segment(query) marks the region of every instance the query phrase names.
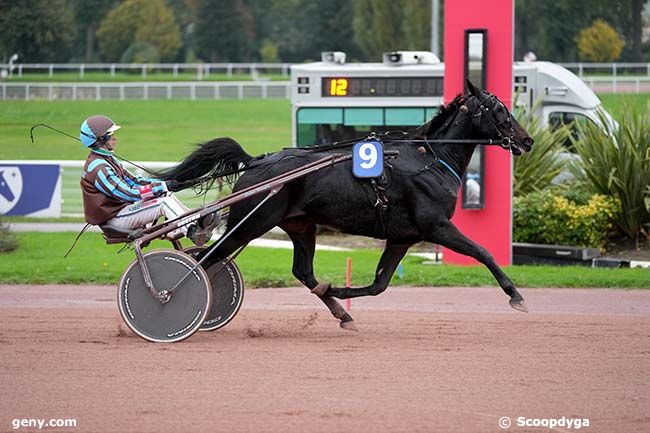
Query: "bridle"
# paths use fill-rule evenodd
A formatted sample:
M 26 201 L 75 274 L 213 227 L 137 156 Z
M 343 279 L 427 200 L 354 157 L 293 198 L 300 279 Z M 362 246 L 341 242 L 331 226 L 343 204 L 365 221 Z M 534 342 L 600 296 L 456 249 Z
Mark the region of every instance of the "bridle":
M 484 99 L 477 98 L 481 104 L 479 105 L 477 113 L 472 116 L 481 118 L 484 112 L 487 114 L 491 109 L 484 104 L 488 101 L 493 100 L 495 108 L 501 106 L 508 114 L 506 119 L 500 122 L 495 122 L 496 118 L 493 116 L 488 116 L 489 119 L 501 140 L 500 146 L 507 150 L 511 151 L 515 141 L 515 132 L 510 111 L 505 106 L 503 103 L 497 100 L 495 95 L 491 94 L 490 96 Z M 501 131 L 501 127 L 505 125 L 504 129 L 508 129 L 507 135 L 504 135 Z

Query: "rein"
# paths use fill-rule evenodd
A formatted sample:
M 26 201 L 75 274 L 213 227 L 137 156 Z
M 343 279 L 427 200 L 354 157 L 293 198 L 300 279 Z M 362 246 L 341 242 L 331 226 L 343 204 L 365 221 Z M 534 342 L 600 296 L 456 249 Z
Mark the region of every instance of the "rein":
M 509 137 L 504 137 L 500 139 L 422 139 L 396 138 L 382 139 L 382 137 L 388 137 L 392 134 L 397 134 L 408 135 L 407 131 L 386 131 L 381 133 L 371 132 L 369 135 L 339 142 L 314 146 L 307 148 L 297 148 L 301 150 L 314 152 L 318 151 L 349 147 L 363 140 L 379 139 L 384 143 L 396 143 L 403 142 L 433 144 L 453 144 L 464 145 L 468 144 L 485 145 L 498 145 L 503 148 L 509 150 L 513 140 Z M 287 149 L 286 147 L 282 150 L 297 149 L 292 147 Z

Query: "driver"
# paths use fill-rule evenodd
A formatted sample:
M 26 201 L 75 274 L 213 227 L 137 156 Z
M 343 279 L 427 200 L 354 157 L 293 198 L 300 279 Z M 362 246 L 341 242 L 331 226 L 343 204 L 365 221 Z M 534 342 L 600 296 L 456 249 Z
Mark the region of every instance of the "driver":
M 86 119 L 80 126 L 80 139 L 83 145 L 89 149 L 90 153 L 84 165 L 80 184 L 82 189 L 85 219 L 89 224 L 100 225 L 107 223 L 116 228 L 129 230 L 141 228 L 163 216 L 167 219 L 174 219 L 190 210 L 170 191 L 177 182 L 134 176 L 125 169 L 113 153 L 117 142 L 115 132 L 121 128 L 105 115 L 96 115 Z M 176 239 L 186 235 L 197 245 L 202 245 L 211 238 L 214 217 L 210 215 L 202 221 L 189 227 L 182 227 L 167 236 Z

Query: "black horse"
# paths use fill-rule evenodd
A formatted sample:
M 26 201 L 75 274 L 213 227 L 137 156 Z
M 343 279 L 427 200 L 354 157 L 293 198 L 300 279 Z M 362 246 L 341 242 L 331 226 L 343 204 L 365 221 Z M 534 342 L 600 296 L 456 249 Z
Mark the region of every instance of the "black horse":
M 207 266 L 226 257 L 277 225 L 288 234 L 294 245 L 292 274 L 325 303 L 344 329 L 356 329 L 352 319 L 333 297 L 341 299 L 378 294 L 386 289 L 398 265 L 411 245 L 421 241 L 436 243 L 462 254 L 472 257 L 487 266 L 510 299 L 510 306 L 521 311 L 528 311 L 523 297 L 485 249 L 465 237 L 450 221 L 456 205 L 460 182 L 478 142 L 493 140 L 517 156 L 531 149 L 533 140 L 512 116 L 504 104 L 488 92 L 477 89 L 468 82 L 469 94 L 457 97 L 429 122 L 406 134 L 400 139 L 384 139 L 385 150 L 399 150 L 399 157 L 386 162 L 384 181 L 374 182 L 353 177 L 350 161 L 319 171 L 287 185 L 275 196 L 261 206 L 253 217 L 242 224 L 205 260 Z M 202 145 L 177 166 L 163 175 L 164 179 L 182 182 L 198 178 L 208 173 L 216 175 L 244 168 L 244 173 L 233 186 L 236 191 L 321 158 L 328 153 L 350 151 L 349 147 L 331 146 L 324 149 L 289 149 L 255 158 L 249 155 L 231 138 L 218 138 Z M 319 283 L 312 272 L 317 223 L 345 233 L 385 239 L 385 248 L 378 265 L 373 283 L 362 288 L 333 287 L 328 283 Z M 227 223 L 227 232 L 237 225 L 264 197 L 257 196 L 231 206 Z

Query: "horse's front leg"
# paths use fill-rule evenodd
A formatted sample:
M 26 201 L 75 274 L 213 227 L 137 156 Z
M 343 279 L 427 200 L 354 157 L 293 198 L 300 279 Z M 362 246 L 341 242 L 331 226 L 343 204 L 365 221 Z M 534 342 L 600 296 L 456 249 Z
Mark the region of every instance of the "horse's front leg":
M 430 238 L 426 240 L 439 244 L 448 248 L 458 253 L 469 256 L 477 260 L 488 268 L 506 294 L 510 296 L 510 306 L 518 311 L 529 312 L 523 298 L 517 290 L 512 282 L 496 263 L 490 253 L 484 248 L 464 236 L 449 220 L 435 225 Z
M 412 243 L 404 244 L 398 244 L 387 240 L 385 248 L 377 267 L 374 282 L 368 286 L 357 288 L 343 287 L 339 288 L 335 287 L 324 287 L 320 286 L 311 291 L 318 295 L 322 294 L 342 299 L 371 295 L 377 295 L 386 289 L 397 267 Z

